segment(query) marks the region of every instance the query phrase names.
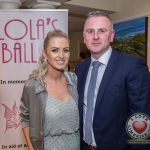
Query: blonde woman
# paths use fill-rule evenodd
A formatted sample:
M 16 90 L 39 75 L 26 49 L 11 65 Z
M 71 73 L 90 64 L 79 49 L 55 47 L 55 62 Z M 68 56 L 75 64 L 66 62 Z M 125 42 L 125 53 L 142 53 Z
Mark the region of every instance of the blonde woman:
M 53 30 L 48 33 L 45 39 L 44 44 L 44 49 L 42 54 L 39 59 L 38 68 L 33 71 L 25 85 L 23 91 L 21 101 L 20 110 L 21 122 L 24 135 L 28 145 L 29 150 L 80 150 L 79 137 L 79 119 L 77 99 L 78 98 L 76 81 L 77 83 L 76 74 L 64 71 L 65 68 L 68 63 L 70 55 L 69 48 L 69 40 L 67 34 L 59 30 Z

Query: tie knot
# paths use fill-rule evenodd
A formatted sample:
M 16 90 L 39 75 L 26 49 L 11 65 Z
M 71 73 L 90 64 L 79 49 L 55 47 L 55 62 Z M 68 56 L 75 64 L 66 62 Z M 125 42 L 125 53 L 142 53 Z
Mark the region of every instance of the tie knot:
M 101 64 L 99 61 L 95 61 L 92 63 L 93 67 L 94 68 L 98 68 Z

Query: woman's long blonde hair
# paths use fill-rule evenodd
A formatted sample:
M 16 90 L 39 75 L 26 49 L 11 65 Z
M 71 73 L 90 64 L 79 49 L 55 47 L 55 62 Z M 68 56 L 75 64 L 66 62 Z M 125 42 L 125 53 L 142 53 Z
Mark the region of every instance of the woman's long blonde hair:
M 31 74 L 29 75 L 29 79 L 35 78 L 33 79 L 36 79 L 44 88 L 45 86 L 45 81 L 44 83 L 45 77 L 45 76 L 48 70 L 48 66 L 44 65 L 44 59 L 45 59 L 42 53 L 41 56 L 40 55 L 37 69 L 33 70 Z M 48 32 L 46 37 L 44 41 L 44 45 L 43 45 L 45 53 L 47 50 L 48 45 L 49 47 L 49 43 L 52 38 L 63 38 L 61 37 L 68 39 L 69 42 L 69 40 L 68 35 L 64 32 L 58 29 L 56 29 Z

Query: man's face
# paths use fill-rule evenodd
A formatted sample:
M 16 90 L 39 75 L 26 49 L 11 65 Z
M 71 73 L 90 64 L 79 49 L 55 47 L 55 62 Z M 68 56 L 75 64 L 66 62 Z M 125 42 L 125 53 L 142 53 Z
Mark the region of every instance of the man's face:
M 84 27 L 83 38 L 84 36 L 84 42 L 89 50 L 90 50 L 92 56 L 96 59 L 97 59 L 101 56 L 108 50 L 110 46 L 110 42 L 112 42 L 114 37 L 114 33 L 115 33 L 113 29 L 109 19 L 106 17 L 101 16 L 99 17 L 92 17 L 87 20 Z

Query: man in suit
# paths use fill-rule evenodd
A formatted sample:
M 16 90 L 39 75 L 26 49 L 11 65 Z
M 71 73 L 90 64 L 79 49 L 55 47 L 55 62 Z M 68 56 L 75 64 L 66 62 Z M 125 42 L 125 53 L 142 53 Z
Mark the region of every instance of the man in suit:
M 85 23 L 83 34 L 84 42 L 91 53 L 91 57 L 78 64 L 75 69 L 75 72 L 78 78 L 79 105 L 80 123 L 81 146 L 81 150 L 146 150 L 150 149 L 150 145 L 146 144 L 145 145 L 139 144 L 128 144 L 127 141 L 132 138 L 127 134 L 126 129 L 126 123 L 128 119 L 132 114 L 137 113 L 144 113 L 150 116 L 150 78 L 148 68 L 145 60 L 139 57 L 131 55 L 116 51 L 115 49 L 111 48 L 110 44 L 113 40 L 115 32 L 113 29 L 113 25 L 108 15 L 102 12 L 97 11 L 88 13 Z M 95 68 L 95 63 L 97 65 Z

